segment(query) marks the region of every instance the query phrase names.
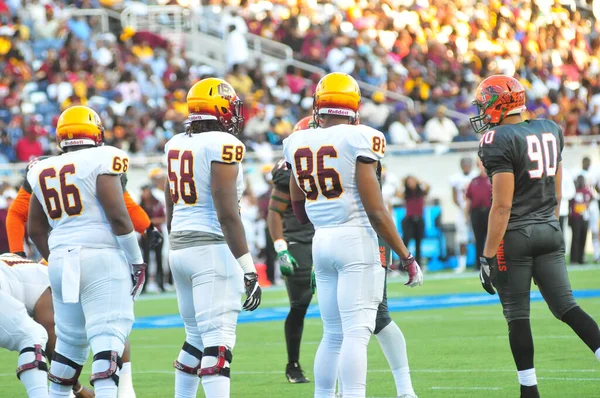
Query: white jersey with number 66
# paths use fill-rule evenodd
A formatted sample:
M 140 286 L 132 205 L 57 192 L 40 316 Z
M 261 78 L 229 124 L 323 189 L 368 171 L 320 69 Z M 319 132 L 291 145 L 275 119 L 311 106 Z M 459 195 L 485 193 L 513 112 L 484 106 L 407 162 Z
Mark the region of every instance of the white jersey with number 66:
M 97 197 L 96 181 L 99 175 L 107 174 L 119 176 L 127 171 L 129 163 L 128 155 L 120 149 L 110 146 L 100 146 L 65 153 L 42 160 L 30 166 L 27 177 L 33 193 L 41 204 L 47 216 L 49 224 L 52 229 L 48 242 L 51 251 L 62 246 L 80 246 L 90 248 L 120 248 Z
M 171 223 L 171 231 L 197 231 L 211 233 L 222 236 L 221 228 L 213 201 L 211 189 L 211 166 L 213 162 L 224 163 L 240 163 L 243 159 L 245 152 L 245 147 L 242 142 L 230 133 L 215 131 L 189 135 L 185 133 L 179 134 L 170 139 L 165 146 L 165 150 L 171 199 L 173 203 L 173 217 Z M 243 172 L 240 166 L 237 178 L 237 198 L 239 202 L 243 192 Z
M 284 157 L 292 167 L 294 177 L 298 185 L 305 192 L 307 215 L 316 228 L 347 226 L 371 227 L 359 195 L 356 182 L 356 164 L 359 156 L 376 162 L 383 158 L 385 150 L 385 139 L 382 133 L 372 128 L 362 125 L 337 125 L 330 127 L 297 131 L 284 141 Z

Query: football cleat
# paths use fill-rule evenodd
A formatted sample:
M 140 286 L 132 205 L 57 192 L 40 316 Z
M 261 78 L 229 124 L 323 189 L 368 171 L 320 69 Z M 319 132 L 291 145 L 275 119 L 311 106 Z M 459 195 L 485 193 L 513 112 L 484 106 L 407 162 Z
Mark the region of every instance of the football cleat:
M 299 363 L 297 362 L 293 362 L 288 364 L 286 367 L 286 376 L 289 382 L 294 384 L 299 383 L 307 383 L 311 381 L 305 376 Z

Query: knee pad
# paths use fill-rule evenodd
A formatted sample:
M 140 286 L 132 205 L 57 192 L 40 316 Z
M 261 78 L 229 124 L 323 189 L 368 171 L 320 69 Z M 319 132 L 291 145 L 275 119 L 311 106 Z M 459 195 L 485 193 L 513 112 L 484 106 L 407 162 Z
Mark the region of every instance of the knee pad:
M 111 378 L 115 383 L 118 387 L 119 381 L 119 377 L 116 372 L 122 368 L 122 359 L 119 355 L 117 351 L 104 351 L 98 353 L 94 355 L 93 359 L 94 361 L 101 360 L 106 360 L 110 361 L 109 369 L 105 371 L 101 372 L 93 373 L 90 378 L 90 384 L 93 386 L 96 380 L 105 379 Z
M 29 352 L 33 352 L 35 356 L 34 360 L 31 362 L 23 364 L 18 367 L 16 371 L 16 375 L 19 380 L 21 374 L 25 371 L 33 369 L 38 369 L 47 372 L 48 368 L 46 362 L 44 361 L 45 353 L 40 344 L 36 344 L 32 347 L 27 347 L 20 351 L 20 355 Z
M 48 375 L 48 379 L 53 383 L 61 385 L 70 386 L 74 386 L 77 382 L 81 372 L 83 366 L 78 364 L 66 357 L 62 355 L 55 351 L 52 357 L 52 362 L 57 362 L 70 367 L 74 369 L 75 373 L 73 377 L 69 378 L 63 378 L 52 374 L 52 366 Z
M 217 375 L 219 374 L 229 378 L 230 376 L 230 368 L 224 366 L 226 362 L 232 363 L 232 352 L 227 347 L 223 346 L 214 346 L 205 348 L 203 355 L 205 357 L 216 357 L 217 362 L 214 366 L 206 368 L 201 368 L 197 376 L 201 377 L 207 375 Z
M 201 361 L 203 356 L 203 352 L 198 349 L 190 344 L 186 340 L 182 347 L 182 351 L 184 351 L 198 359 L 200 361 L 197 367 L 193 367 L 193 368 L 182 363 L 175 359 L 173 366 L 177 369 L 183 372 L 188 374 L 197 375 L 199 370 L 201 366 Z

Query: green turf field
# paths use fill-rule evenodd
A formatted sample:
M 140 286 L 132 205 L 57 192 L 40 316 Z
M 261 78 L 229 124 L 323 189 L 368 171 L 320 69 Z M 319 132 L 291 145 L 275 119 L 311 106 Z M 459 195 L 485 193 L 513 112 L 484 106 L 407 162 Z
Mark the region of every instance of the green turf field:
M 507 328 L 498 304 L 392 313 L 393 317 L 403 331 L 407 340 L 413 384 L 420 398 L 449 397 L 518 397 L 518 385 L 507 337 Z M 566 325 L 554 319 L 543 302 L 532 303 L 532 321 L 536 351 L 536 369 L 542 398 L 600 398 L 600 364 L 589 350 Z M 232 370 L 232 396 L 243 398 L 276 397 L 312 397 L 314 384 L 289 385 L 284 376 L 286 360 L 282 321 L 272 322 L 246 323 L 239 326 Z M 131 335 L 134 383 L 138 398 L 173 397 L 174 380 L 172 364 L 184 340 L 183 328 L 134 330 Z M 477 276 L 471 274 L 456 278 L 437 275 L 426 280 L 425 285 L 417 289 L 403 287 L 400 278 L 390 280 L 388 285 L 389 297 L 482 292 Z M 377 342 L 373 337 L 369 349 L 369 369 L 367 391 L 369 397 L 396 397 L 392 375 Z M 0 349 L 0 397 L 25 397 L 24 390 L 14 375 L 17 354 Z M 310 319 L 306 322 L 301 361 L 311 380 L 313 360 L 321 334 L 320 319 Z M 178 312 L 173 296 L 149 296 L 136 303 L 136 316 L 166 315 Z M 570 273 L 573 290 L 600 289 L 600 267 L 572 269 Z M 264 292 L 263 308 L 285 306 L 287 302 L 285 291 L 275 288 Z M 600 298 L 582 299 L 579 304 L 596 319 L 600 321 Z M 89 362 L 82 379 L 88 382 Z M 200 388 L 198 397 L 204 396 Z

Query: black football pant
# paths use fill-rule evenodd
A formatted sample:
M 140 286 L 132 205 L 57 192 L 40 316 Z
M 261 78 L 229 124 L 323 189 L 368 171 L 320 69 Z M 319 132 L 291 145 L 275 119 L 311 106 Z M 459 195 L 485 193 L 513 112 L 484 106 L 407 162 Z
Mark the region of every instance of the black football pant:
M 424 220 L 422 216 L 412 216 L 410 217 L 406 217 L 402 220 L 403 240 L 406 246 L 410 245 L 409 244 L 410 240 L 415 239 L 415 251 L 414 256 L 417 263 L 421 264 L 421 242 L 424 236 Z M 385 243 L 380 239 L 380 246 Z
M 313 264 L 312 259 L 312 243 L 288 243 L 288 249 L 290 253 L 298 262 L 299 268 L 295 270 L 294 275 L 285 277 L 285 281 L 288 295 L 290 302 L 290 311 L 285 322 L 285 333 L 288 356 L 288 363 L 299 362 L 300 348 L 305 316 L 313 295 L 310 285 L 312 268 Z
M 537 285 L 542 295 L 554 316 L 568 324 L 589 347 L 594 351 L 600 347 L 600 331 L 595 321 L 578 306 L 573 296 L 566 269 L 564 240 L 558 221 L 550 223 L 531 225 L 517 230 L 507 231 L 498 251 L 498 266 L 492 269 L 492 281 L 498 292 L 505 317 L 509 326 L 509 338 L 512 352 L 518 371 L 533 368 L 534 349 L 529 321 L 530 315 L 530 291 L 532 279 Z
M 478 207 L 480 208 L 473 208 L 470 213 L 470 215 L 475 242 L 476 250 L 476 269 L 480 268 L 479 258 L 483 255 L 483 251 L 487 234 L 488 223 L 489 213 L 490 209 L 488 208 Z
M 164 290 L 164 284 L 163 261 L 162 255 L 163 241 L 161 241 L 156 247 L 151 249 L 148 238 L 145 235 L 142 239 L 143 254 L 143 258 L 146 264 L 149 264 L 150 259 L 150 255 L 152 251 L 155 253 L 155 260 L 157 265 L 155 279 L 158 286 L 160 290 Z M 145 283 L 141 291 L 145 292 L 146 284 Z
M 267 278 L 273 285 L 275 282 L 275 269 L 277 256 L 276 252 L 274 248 L 274 244 L 267 226 L 265 228 L 266 244 L 265 248 L 265 252 L 266 274 Z
M 572 239 L 570 255 L 570 262 L 573 264 L 585 264 L 585 246 L 586 242 L 589 223 L 581 217 L 570 217 L 570 225 L 572 229 Z
M 381 302 L 378 307 L 376 318 L 376 323 L 374 333 L 376 335 L 388 325 L 392 322 L 388 309 L 387 296 L 387 271 L 385 274 L 384 288 L 383 297 Z M 381 260 L 382 264 L 387 268 L 391 263 L 391 248 L 380 238 L 378 238 L 379 242 L 379 247 Z

